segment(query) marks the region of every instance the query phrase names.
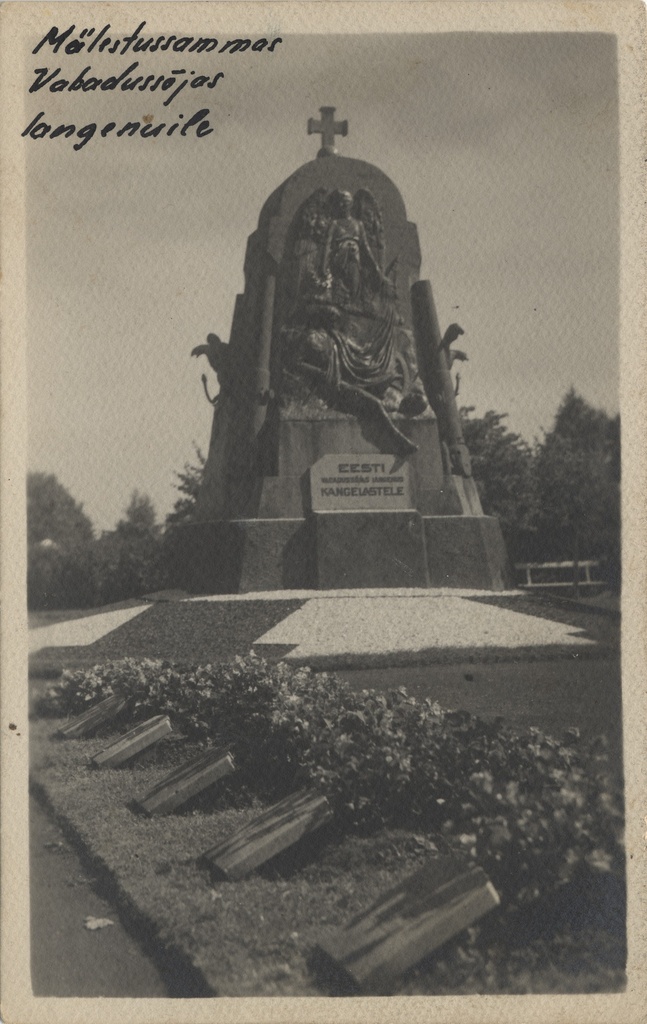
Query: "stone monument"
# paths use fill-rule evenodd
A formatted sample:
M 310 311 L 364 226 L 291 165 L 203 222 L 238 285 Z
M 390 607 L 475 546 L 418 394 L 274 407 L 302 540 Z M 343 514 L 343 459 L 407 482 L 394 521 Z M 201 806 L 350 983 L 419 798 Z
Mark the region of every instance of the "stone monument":
M 230 593 L 260 590 L 456 586 L 501 590 L 506 581 L 506 557 L 498 520 L 483 514 L 461 428 L 450 371 L 453 359 L 466 357 L 450 348 L 463 330 L 454 323 L 441 335 L 429 281 L 419 281 L 420 251 L 416 226 L 408 221 L 402 197 L 388 177 L 374 165 L 336 154 L 335 135 L 347 135 L 347 123 L 334 120 L 334 108 L 322 107 L 320 120 L 309 119 L 308 133 L 320 133 L 323 143 L 315 159 L 298 169 L 266 201 L 246 247 L 244 294 L 237 296 L 229 344 L 212 334 L 193 354 L 206 355 L 219 380 L 209 452 L 193 521 L 175 530 L 183 585 L 192 591 Z

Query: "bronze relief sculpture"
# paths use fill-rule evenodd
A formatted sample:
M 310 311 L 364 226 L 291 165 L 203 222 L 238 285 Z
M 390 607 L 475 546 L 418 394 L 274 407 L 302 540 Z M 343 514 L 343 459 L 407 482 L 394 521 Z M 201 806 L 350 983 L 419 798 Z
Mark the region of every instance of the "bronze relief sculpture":
M 349 411 L 366 411 L 379 415 L 403 451 L 415 449 L 388 415 L 396 412 L 408 418 L 424 414 L 429 406 L 418 372 L 414 341 L 398 313 L 396 275 L 397 257 L 385 271 L 383 267 L 384 239 L 380 209 L 370 191 L 360 188 L 354 195 L 341 189 L 328 192 L 320 188 L 305 202 L 296 217 L 292 233 L 292 254 L 286 278 L 288 312 L 283 332 L 284 389 L 290 392 L 290 376 L 302 379 L 327 405 Z

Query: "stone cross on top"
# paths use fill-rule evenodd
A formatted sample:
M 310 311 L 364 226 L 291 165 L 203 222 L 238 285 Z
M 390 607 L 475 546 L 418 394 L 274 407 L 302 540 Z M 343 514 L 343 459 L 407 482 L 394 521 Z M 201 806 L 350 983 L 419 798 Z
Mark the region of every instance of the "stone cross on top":
M 318 158 L 336 154 L 337 150 L 335 146 L 335 135 L 340 135 L 344 137 L 348 134 L 348 120 L 338 122 L 334 120 L 335 107 L 320 107 L 321 120 L 309 118 L 307 128 L 308 134 L 321 134 L 322 147 L 317 154 Z

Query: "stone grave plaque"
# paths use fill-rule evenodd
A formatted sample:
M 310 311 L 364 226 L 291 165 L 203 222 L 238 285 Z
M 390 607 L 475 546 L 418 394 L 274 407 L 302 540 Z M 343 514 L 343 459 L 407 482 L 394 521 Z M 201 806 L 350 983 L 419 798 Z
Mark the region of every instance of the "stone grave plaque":
M 499 896 L 481 868 L 463 866 L 452 858 L 441 857 L 407 878 L 404 882 L 385 893 L 369 908 L 357 916 L 345 927 L 323 936 L 318 943 L 318 951 L 349 975 L 359 989 L 375 994 L 389 994 L 400 976 L 410 968 L 499 904 Z
M 114 720 L 126 709 L 128 702 L 126 697 L 117 693 L 106 698 L 100 702 L 92 705 L 89 709 L 59 728 L 56 735 L 64 739 L 79 738 L 87 736 L 99 729 L 101 726 Z
M 163 737 L 172 732 L 171 722 L 167 715 L 157 715 L 136 726 L 124 735 L 117 738 L 107 747 L 100 751 L 91 758 L 91 763 L 96 767 L 116 767 L 125 763 L 144 750 L 156 743 Z
M 309 790 L 290 795 L 264 812 L 224 841 L 207 851 L 199 860 L 230 880 L 240 879 L 298 841 L 304 836 L 315 831 L 332 818 L 333 813 L 326 797 L 315 791 Z
M 140 799 L 135 801 L 142 810 L 150 816 L 167 813 L 181 806 L 191 798 L 210 786 L 224 776 L 236 770 L 232 755 L 224 748 L 212 748 L 194 758 L 187 763 L 169 773 Z
M 328 454 L 319 459 L 310 469 L 311 505 L 313 511 L 391 510 L 410 509 L 414 507 L 409 464 L 399 456 L 372 453 L 367 455 L 355 454 Z

